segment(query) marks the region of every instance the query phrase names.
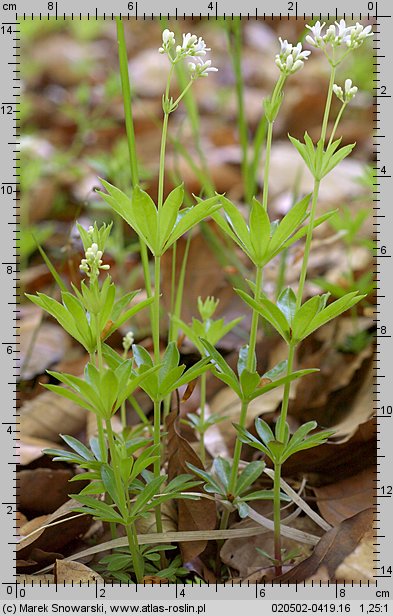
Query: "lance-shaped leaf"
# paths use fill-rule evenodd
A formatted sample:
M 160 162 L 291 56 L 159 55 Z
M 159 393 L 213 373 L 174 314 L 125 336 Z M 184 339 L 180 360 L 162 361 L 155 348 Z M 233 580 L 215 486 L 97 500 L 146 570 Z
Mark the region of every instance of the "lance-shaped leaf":
M 201 339 L 201 341 L 214 367 L 213 371 L 216 376 L 225 383 L 231 387 L 240 398 L 242 397 L 241 389 L 237 378 L 234 371 L 229 366 L 222 356 L 207 340 Z
M 184 185 L 182 184 L 171 191 L 158 214 L 158 222 L 160 238 L 160 248 L 163 249 L 175 225 L 179 211 L 184 199 Z
M 171 246 L 182 236 L 193 227 L 206 218 L 210 216 L 219 209 L 221 208 L 221 195 L 217 195 L 203 201 L 202 200 L 192 207 L 181 211 L 173 228 L 167 240 L 163 244 L 161 250 L 162 254 Z
M 357 291 L 349 293 L 325 307 L 315 314 L 302 334 L 302 340 L 319 328 L 348 310 L 349 310 L 367 296 L 363 295 L 359 295 Z
M 282 337 L 288 342 L 290 341 L 290 328 L 285 316 L 277 305 L 265 296 L 261 297 L 257 300 L 256 300 L 240 289 L 234 289 L 241 298 L 246 303 L 254 310 L 255 310 L 271 324 Z
M 85 311 L 79 304 L 77 311 L 72 311 L 70 304 L 67 306 L 42 293 L 37 293 L 37 295 L 33 295 L 25 294 L 29 299 L 56 319 L 61 326 L 66 331 L 83 346 L 90 353 L 94 352 L 96 344 L 88 323 Z M 74 296 L 67 292 L 63 294 L 66 298 Z

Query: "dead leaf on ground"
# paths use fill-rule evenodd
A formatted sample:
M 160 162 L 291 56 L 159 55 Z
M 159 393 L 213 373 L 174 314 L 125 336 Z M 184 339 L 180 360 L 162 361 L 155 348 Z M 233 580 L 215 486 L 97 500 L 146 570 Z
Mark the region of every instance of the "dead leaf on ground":
M 190 470 L 187 465 L 188 462 L 202 469 L 204 468 L 199 458 L 188 442 L 181 435 L 179 430 L 177 410 L 173 410 L 168 416 L 166 422 L 166 426 L 168 433 L 168 444 L 167 448 L 168 462 L 168 475 L 170 480 L 183 473 L 190 474 Z M 217 519 L 216 506 L 214 502 L 207 499 L 202 498 L 196 501 L 192 500 L 179 500 L 177 504 L 178 508 L 178 531 L 204 530 L 215 530 Z M 207 545 L 207 541 L 183 542 L 180 545 L 184 563 L 190 561 L 201 554 Z M 203 489 L 198 486 L 192 490 L 203 493 Z
M 70 561 L 56 560 L 54 567 L 54 575 L 55 583 L 62 584 L 70 584 L 75 583 L 79 584 L 96 583 L 104 583 L 104 579 L 97 573 L 85 565 L 81 563 Z
M 30 380 L 35 376 L 43 374 L 45 370 L 60 360 L 63 356 L 70 344 L 70 338 L 62 328 L 54 323 L 42 321 L 42 311 L 34 306 L 24 306 L 21 310 L 21 320 L 19 325 L 20 341 L 20 380 Z
M 55 579 L 53 574 L 37 574 L 35 575 L 21 574 L 16 576 L 16 582 L 23 585 L 28 584 L 55 584 Z
M 188 256 L 182 307 L 182 318 L 186 323 L 190 322 L 193 316 L 197 316 L 197 300 L 199 296 L 203 297 L 212 296 L 220 299 L 220 310 L 223 309 L 233 291 L 228 286 L 225 279 L 225 274 L 208 243 L 199 230 L 192 238 Z M 166 309 L 170 310 L 170 297 L 172 266 L 172 251 L 167 251 L 162 258 L 162 298 Z M 180 238 L 177 243 L 176 264 L 176 275 L 178 280 L 187 242 L 186 238 Z
M 320 487 L 314 489 L 317 499 L 317 503 L 322 517 L 328 522 L 333 525 L 337 525 L 346 519 L 352 517 L 358 513 L 373 506 L 374 494 L 374 483 L 375 473 L 373 468 L 370 467 L 355 475 L 328 485 Z
M 374 510 L 369 508 L 346 520 L 326 533 L 315 548 L 311 556 L 296 566 L 288 573 L 280 577 L 279 581 L 288 583 L 302 582 L 313 577 L 321 567 L 325 568 L 331 582 L 342 582 L 349 571 L 351 581 L 357 583 L 372 580 L 373 556 L 369 553 L 370 535 L 373 531 Z M 368 553 L 368 567 L 365 562 L 357 571 L 354 567 L 354 561 L 360 552 L 364 560 L 364 554 Z
M 85 428 L 86 422 L 87 411 L 75 404 L 71 401 L 56 394 L 48 391 L 25 403 L 20 410 L 20 427 L 22 438 L 26 436 L 49 440 L 55 442 L 63 442 L 58 434 L 65 434 L 74 435 L 79 433 Z
M 57 448 L 60 446 L 58 444 L 48 440 L 42 439 L 37 438 L 24 435 L 21 439 L 19 445 L 20 459 L 20 463 L 22 466 L 26 466 L 32 462 L 39 459 L 43 456 L 43 449 L 50 448 Z
M 46 517 L 44 525 L 40 527 L 40 530 L 22 538 L 16 548 L 18 557 L 22 561 L 30 559 L 34 550 L 49 551 L 61 550 L 71 542 L 81 537 L 88 529 L 91 523 L 91 517 L 78 514 L 73 511 L 80 505 L 75 501 L 71 499 L 50 515 Z
M 55 511 L 68 500 L 68 493 L 81 490 L 81 484 L 75 488 L 68 482 L 74 474 L 72 470 L 62 469 L 37 468 L 30 470 L 22 470 L 17 475 L 18 486 L 20 491 L 18 506 L 22 511 L 38 514 L 47 514 Z
M 257 551 L 257 547 L 263 550 L 268 554 L 274 555 L 274 539 L 273 532 L 266 530 L 265 533 L 256 535 L 245 539 L 228 539 L 222 548 L 220 554 L 222 561 L 227 565 L 238 572 L 240 578 L 244 579 L 257 572 L 271 567 L 271 561 Z M 309 518 L 305 516 L 299 516 L 289 524 L 290 526 L 309 533 L 320 535 L 321 529 Z M 296 541 L 283 537 L 282 540 L 282 547 L 288 550 L 299 549 L 299 555 L 297 562 L 310 554 L 311 546 L 300 544 Z M 253 508 L 264 515 L 271 513 L 273 505 L 262 502 L 257 503 L 253 503 Z M 230 528 L 245 528 L 255 526 L 255 521 L 247 518 L 235 524 Z
M 217 438 L 213 440 L 208 439 L 206 444 L 209 452 L 212 456 L 224 455 L 227 447 L 231 448 L 235 442 L 236 436 L 233 429 L 233 423 L 238 423 L 240 415 L 241 405 L 239 398 L 235 392 L 228 387 L 225 387 L 213 398 L 210 404 L 210 409 L 212 414 L 218 414 L 227 418 L 215 426 L 215 432 L 219 432 L 222 438 L 222 442 Z M 256 417 L 262 416 L 268 413 L 273 413 L 282 402 L 283 388 L 281 387 L 275 389 L 260 397 L 252 401 L 249 405 L 247 413 L 247 426 L 248 430 L 253 424 Z M 294 387 L 290 394 L 294 396 Z

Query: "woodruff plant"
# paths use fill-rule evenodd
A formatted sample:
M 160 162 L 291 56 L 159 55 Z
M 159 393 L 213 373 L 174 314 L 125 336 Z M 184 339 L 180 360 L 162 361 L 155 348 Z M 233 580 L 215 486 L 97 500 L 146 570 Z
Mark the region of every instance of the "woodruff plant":
M 274 499 L 274 555 L 270 556 L 279 576 L 283 562 L 289 557 L 281 551 L 281 501 L 289 499 L 280 492 L 281 465 L 296 452 L 320 445 L 332 434 L 328 430 L 315 432 L 316 422 L 307 422 L 291 435 L 287 418 L 291 382 L 316 370 L 294 370 L 296 348 L 307 336 L 323 325 L 356 305 L 364 297 L 353 291 L 329 304 L 329 293 L 303 301 L 313 230 L 333 214 L 317 215 L 319 187 L 323 178 L 353 150 L 353 144 L 340 148 L 340 140 L 335 137 L 342 114 L 357 90 L 347 78 L 343 88 L 335 83 L 336 67 L 371 34 L 369 26 L 347 26 L 343 20 L 324 31 L 324 26 L 317 22 L 306 39 L 309 44 L 322 50 L 331 65 L 331 74 L 320 138 L 315 145 L 306 133 L 304 143 L 290 138 L 314 177 L 314 189 L 291 208 L 280 222 L 270 220 L 268 209 L 270 161 L 274 123 L 279 112 L 287 79 L 302 68 L 311 52 L 280 39 L 280 50 L 276 57 L 279 75 L 271 96 L 263 103 L 267 125 L 262 202 L 252 198 L 247 221 L 229 198 L 217 194 L 205 200 L 198 198 L 192 207 L 183 207 L 184 189 L 180 184 L 165 198 L 165 155 L 170 117 L 197 79 L 217 70 L 206 57 L 208 50 L 203 38 L 184 33 L 181 45 L 176 42 L 174 33 L 165 28 L 159 50 L 169 61 L 168 79 L 162 101 L 163 115 L 157 203 L 139 185 L 138 168 L 123 23 L 117 18 L 120 67 L 129 153 L 132 189 L 128 195 L 102 179 L 101 197 L 135 232 L 139 238 L 148 299 L 130 307 L 136 291 L 117 298 L 117 290 L 102 260 L 111 225 L 93 226 L 86 230 L 78 225 L 85 252 L 80 268 L 86 279 L 70 290 L 62 288 L 61 302 L 43 294 L 28 297 L 56 319 L 91 355 L 82 377 L 56 372 L 49 373 L 56 382 L 45 386 L 93 413 L 97 419 L 97 438 L 92 438 L 88 447 L 69 435 L 62 438 L 72 451 L 48 450 L 56 459 L 78 464 L 85 472 L 74 477 L 90 481 L 75 498 L 81 505 L 78 510 L 110 524 L 114 537 L 118 526 L 124 527 L 130 554 L 122 552 L 106 557 L 104 564 L 122 580 L 125 566 L 139 583 L 146 572 L 152 573 L 151 563 L 161 559 L 161 574 L 167 573 L 172 578 L 179 569 L 178 557 L 168 567 L 163 548 L 152 549 L 139 546 L 136 522 L 154 511 L 157 532 L 162 533 L 161 505 L 168 500 L 198 497 L 190 490 L 203 481 L 206 491 L 215 494 L 222 507 L 220 529 L 227 528 L 230 511 L 236 508 L 242 518 L 250 512 L 250 502 L 257 499 Z M 198 300 L 199 317 L 189 325 L 180 319 L 184 276 L 179 283 L 180 289 L 171 291 L 170 334 L 164 353 L 161 348 L 160 324 L 161 302 L 161 257 L 171 248 L 175 264 L 177 240 L 209 216 L 250 260 L 254 270 L 249 283 L 251 294 L 235 290 L 253 311 L 248 344 L 240 349 L 236 373 L 214 346 L 241 320 L 237 318 L 229 323 L 213 318 L 218 303 L 212 298 Z M 163 402 L 167 411 L 172 393 L 201 377 L 201 413 L 189 415 L 187 422 L 200 434 L 202 466 L 189 465 L 193 475 L 183 474 L 169 481 L 164 472 Z M 233 460 L 216 458 L 211 471 L 204 468 L 206 461 L 204 433 L 218 418 L 206 418 L 206 374 L 208 370 L 236 392 L 241 407 Z M 265 266 L 304 237 L 306 242 L 298 290 L 284 289 L 275 303 L 263 291 L 263 275 Z M 267 320 L 288 345 L 288 359 L 261 375 L 258 371 L 255 351 L 260 317 Z M 116 353 L 104 340 L 145 306 L 150 309 L 154 357 L 143 346 L 134 344 L 132 332 L 123 339 L 123 354 Z M 247 431 L 247 411 L 251 401 L 280 386 L 284 386 L 281 412 L 274 431 L 261 419 L 255 420 L 256 436 Z M 152 436 L 127 428 L 125 406 L 138 386 L 148 394 L 154 407 Z M 265 469 L 265 460 L 248 463 L 239 473 L 243 443 L 247 443 L 261 452 L 274 466 L 274 490 L 256 490 L 252 487 Z M 201 353 L 201 360 L 187 370 L 181 363 L 175 337 L 180 328 Z M 175 68 L 180 62 L 187 62 L 188 77 L 175 101 L 170 93 Z M 343 103 L 328 139 L 327 132 L 333 92 Z M 113 431 L 111 419 L 120 409 L 123 429 L 119 435 Z M 153 281 L 150 277 L 149 252 L 154 264 Z M 137 407 L 143 426 L 149 422 Z

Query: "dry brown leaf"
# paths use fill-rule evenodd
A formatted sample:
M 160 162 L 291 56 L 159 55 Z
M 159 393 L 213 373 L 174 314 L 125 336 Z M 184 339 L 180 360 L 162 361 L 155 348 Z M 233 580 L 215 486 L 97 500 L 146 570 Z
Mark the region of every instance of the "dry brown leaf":
M 21 439 L 19 448 L 20 456 L 20 463 L 23 467 L 27 465 L 43 456 L 43 449 L 48 448 L 59 448 L 58 444 L 52 441 L 37 438 L 24 435 Z
M 71 401 L 56 394 L 48 391 L 25 403 L 20 410 L 20 427 L 22 439 L 26 436 L 49 440 L 55 442 L 62 442 L 59 436 L 59 433 L 73 435 L 77 434 L 85 428 L 87 411 L 78 406 Z
M 373 506 L 374 494 L 374 480 L 375 474 L 374 469 L 370 467 L 353 476 L 347 478 L 325 486 L 314 488 L 317 499 L 317 503 L 321 514 L 330 524 L 337 525 L 344 520 L 355 515 L 360 512 Z
M 61 550 L 69 543 L 82 536 L 87 530 L 92 522 L 89 516 L 77 514 L 73 511 L 80 505 L 75 501 L 71 499 L 46 518 L 42 527 L 35 532 L 30 531 L 31 534 L 22 538 L 16 548 L 19 560 L 25 560 L 30 559 L 33 550 L 50 551 Z
M 190 474 L 190 470 L 187 465 L 188 462 L 199 468 L 203 469 L 203 466 L 199 458 L 188 442 L 181 435 L 179 430 L 177 410 L 173 410 L 166 419 L 166 425 L 168 433 L 168 444 L 167 448 L 168 462 L 168 475 L 170 480 L 183 473 Z M 211 530 L 215 529 L 217 520 L 216 505 L 213 501 L 205 499 L 196 500 L 178 500 L 178 531 L 203 530 Z M 200 555 L 207 545 L 207 541 L 196 541 L 194 542 L 185 542 L 180 544 L 182 555 L 185 563 Z M 203 488 L 196 487 L 192 490 L 203 492 Z
M 80 584 L 95 583 L 104 583 L 104 579 L 97 573 L 85 565 L 81 563 L 63 560 L 56 560 L 54 567 L 54 573 L 55 583 L 69 584 L 74 583 Z
M 52 513 L 67 501 L 69 492 L 73 491 L 72 486 L 68 483 L 74 474 L 72 470 L 62 469 L 37 468 L 30 470 L 22 470 L 17 475 L 17 479 L 20 493 L 18 505 L 21 510 L 37 514 L 45 514 Z M 79 491 L 82 486 L 78 486 Z
M 374 531 L 372 527 L 367 531 L 359 544 L 352 553 L 347 556 L 344 561 L 340 564 L 335 573 L 335 577 L 339 583 L 351 582 L 355 580 L 359 583 L 375 582 L 373 575 L 373 564 L 375 555 L 374 542 Z
M 15 523 L 18 529 L 20 535 L 20 530 L 28 521 L 25 515 L 19 511 L 16 511 L 15 516 Z
M 53 574 L 39 574 L 33 575 L 25 574 L 21 574 L 16 576 L 16 582 L 23 585 L 28 584 L 55 584 L 55 579 Z
M 236 393 L 227 386 L 219 391 L 210 403 L 210 408 L 211 414 L 218 414 L 227 418 L 215 426 L 215 431 L 221 435 L 221 440 L 217 438 L 213 439 L 206 439 L 206 445 L 209 452 L 212 456 L 225 455 L 228 447 L 231 448 L 235 440 L 236 436 L 233 427 L 233 423 L 238 423 L 240 415 L 241 403 Z M 248 429 L 253 425 L 255 418 L 275 411 L 282 400 L 283 388 L 281 387 L 272 390 L 266 394 L 252 401 L 249 405 L 247 413 L 247 427 Z M 290 394 L 294 396 L 294 388 Z M 210 429 L 208 433 L 212 433 Z
M 212 296 L 220 299 L 219 312 L 223 312 L 234 295 L 232 288 L 227 284 L 225 274 L 208 243 L 201 232 L 197 232 L 192 238 L 189 251 L 185 281 L 182 309 L 182 318 L 186 323 L 190 322 L 193 316 L 197 316 L 197 300 L 199 296 L 203 297 Z M 170 296 L 172 269 L 172 251 L 167 251 L 162 258 L 162 298 L 166 309 L 170 311 Z M 181 237 L 177 243 L 176 264 L 176 276 L 179 276 L 187 240 Z
M 19 327 L 20 339 L 20 380 L 29 380 L 38 375 L 43 374 L 45 370 L 60 360 L 71 343 L 69 337 L 61 327 L 54 323 L 42 322 L 42 311 L 34 305 L 24 306 L 21 312 L 21 319 Z
M 345 520 L 339 525 L 326 533 L 315 548 L 311 556 L 296 566 L 289 572 L 281 577 L 280 581 L 289 583 L 302 582 L 313 577 L 318 570 L 323 566 L 327 571 L 331 582 L 340 581 L 337 575 L 340 567 L 355 551 L 363 542 L 369 543 L 370 529 L 372 533 L 374 510 L 370 508 L 361 512 L 354 516 Z M 345 566 L 344 571 L 347 572 L 349 567 L 354 577 L 350 580 L 357 584 L 363 578 L 364 572 L 356 572 L 353 568 L 353 557 Z M 373 561 L 370 557 L 367 571 L 370 573 L 370 579 L 372 579 L 372 573 Z M 364 550 L 361 548 L 362 555 Z
M 226 541 L 220 553 L 222 561 L 231 568 L 237 570 L 240 578 L 245 579 L 257 571 L 271 567 L 271 561 L 257 551 L 257 547 L 272 555 L 274 554 L 274 536 L 272 531 L 266 530 L 265 533 L 244 539 L 230 539 Z M 313 521 L 306 517 L 298 517 L 290 523 L 290 526 L 304 532 L 320 535 L 321 530 Z M 311 553 L 312 546 L 306 545 L 285 537 L 282 537 L 282 547 L 288 550 L 299 549 L 300 554 L 296 562 L 303 559 Z M 247 528 L 253 525 L 255 522 L 249 519 L 245 519 L 230 528 Z M 259 512 L 265 514 L 273 509 L 271 504 L 259 503 Z

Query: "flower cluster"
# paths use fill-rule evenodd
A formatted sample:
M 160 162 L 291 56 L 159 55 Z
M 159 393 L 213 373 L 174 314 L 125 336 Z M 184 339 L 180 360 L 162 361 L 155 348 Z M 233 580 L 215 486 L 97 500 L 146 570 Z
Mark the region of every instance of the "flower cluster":
M 123 348 L 126 353 L 130 349 L 134 342 L 134 332 L 130 330 L 127 333 L 123 338 L 122 343 Z
M 216 72 L 218 69 L 211 66 L 211 60 L 205 60 L 206 53 L 211 50 L 206 44 L 202 37 L 198 37 L 192 33 L 183 34 L 183 40 L 181 45 L 176 43 L 175 37 L 174 33 L 167 29 L 162 32 L 162 46 L 158 49 L 159 53 L 167 55 L 172 64 L 176 64 L 177 62 L 186 58 L 191 58 L 188 66 L 191 78 L 194 79 L 207 76 L 209 72 Z
M 333 91 L 340 101 L 346 104 L 352 100 L 355 96 L 358 90 L 358 88 L 352 85 L 352 79 L 345 79 L 344 90 L 336 84 L 333 85 Z
M 304 60 L 308 59 L 311 52 L 309 51 L 302 51 L 302 44 L 300 43 L 294 46 L 286 40 L 283 41 L 280 36 L 279 40 L 281 45 L 281 50 L 276 56 L 275 61 L 282 74 L 286 75 L 286 76 L 294 73 L 301 69 L 304 65 Z
M 352 26 L 348 26 L 343 18 L 340 22 L 336 22 L 328 27 L 325 33 L 322 32 L 326 24 L 321 24 L 318 20 L 314 26 L 305 26 L 310 30 L 311 34 L 306 36 L 306 40 L 310 45 L 323 50 L 329 45 L 335 48 L 343 47 L 347 49 L 354 49 L 358 47 L 363 43 L 365 39 L 372 36 L 371 25 L 365 27 L 358 23 Z
M 95 278 L 98 276 L 99 270 L 109 270 L 111 266 L 107 265 L 103 265 L 102 257 L 103 255 L 103 251 L 99 249 L 98 245 L 94 242 L 91 246 L 86 249 L 85 256 L 86 257 L 81 260 L 80 269 L 82 272 L 86 273 L 89 278 Z

